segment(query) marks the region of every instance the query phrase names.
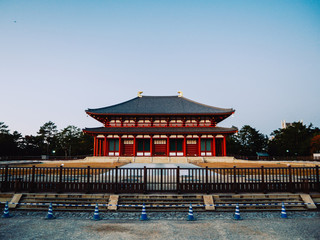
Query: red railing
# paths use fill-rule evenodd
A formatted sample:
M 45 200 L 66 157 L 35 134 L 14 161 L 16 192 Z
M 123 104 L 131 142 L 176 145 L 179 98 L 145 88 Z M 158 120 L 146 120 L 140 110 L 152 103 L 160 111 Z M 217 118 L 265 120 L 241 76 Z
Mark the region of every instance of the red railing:
M 299 167 L 273 168 L 207 168 L 117 168 L 75 168 L 57 167 L 53 168 L 41 167 L 11 167 L 7 166 L 0 169 L 0 188 L 2 192 L 68 192 L 113 193 L 149 193 L 160 192 L 189 193 L 248 192 L 320 192 L 319 167 Z

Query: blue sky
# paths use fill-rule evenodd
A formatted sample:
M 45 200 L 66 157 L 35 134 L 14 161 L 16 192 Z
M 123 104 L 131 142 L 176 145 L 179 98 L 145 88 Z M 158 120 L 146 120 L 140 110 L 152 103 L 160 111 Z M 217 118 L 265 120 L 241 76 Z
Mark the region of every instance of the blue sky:
M 36 134 L 40 126 L 49 121 L 55 122 L 60 129 L 72 124 L 81 128 L 101 126 L 98 122 L 85 115 L 85 109 L 108 106 L 136 97 L 137 91 L 143 91 L 145 95 L 177 95 L 177 91 L 182 90 L 185 97 L 206 104 L 219 107 L 235 108 L 236 114 L 219 124 L 226 127 L 234 125 L 240 128 L 247 123 L 267 135 L 281 126 L 281 119 L 290 122 L 302 120 L 306 123 L 320 127 L 320 100 L 319 96 L 320 82 L 320 1 L 170 1 L 8 1 L 0 0 L 0 79 L 1 87 L 0 102 L 1 110 L 0 121 L 5 122 L 11 130 L 16 130 L 24 134 Z

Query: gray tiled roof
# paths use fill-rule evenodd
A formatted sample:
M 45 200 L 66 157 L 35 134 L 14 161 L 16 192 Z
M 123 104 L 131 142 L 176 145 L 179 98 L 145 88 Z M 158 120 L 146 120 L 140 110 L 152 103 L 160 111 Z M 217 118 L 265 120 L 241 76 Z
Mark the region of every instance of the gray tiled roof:
M 231 108 L 227 109 L 214 107 L 199 103 L 183 97 L 173 96 L 144 96 L 140 97 L 137 97 L 122 103 L 102 108 L 92 109 L 85 110 L 87 113 L 100 114 L 231 114 L 235 110 Z
M 90 133 L 95 133 L 122 134 L 120 133 L 127 134 L 145 134 L 149 133 L 168 134 L 201 134 L 222 133 L 233 133 L 239 130 L 235 127 L 230 128 L 218 127 L 148 127 L 118 127 L 120 128 L 114 127 L 99 127 L 97 128 L 85 128 L 84 131 Z

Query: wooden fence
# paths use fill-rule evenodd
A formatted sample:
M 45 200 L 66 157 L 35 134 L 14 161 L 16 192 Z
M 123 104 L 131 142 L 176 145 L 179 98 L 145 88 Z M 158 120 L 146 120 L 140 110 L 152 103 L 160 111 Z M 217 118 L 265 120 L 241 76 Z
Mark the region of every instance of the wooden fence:
M 221 192 L 225 193 L 256 192 L 320 192 L 319 167 L 299 167 L 273 168 L 207 168 L 128 168 L 77 168 L 57 167 L 53 168 L 45 167 L 9 167 L 0 168 L 0 188 L 2 192 L 53 192 L 106 193 L 152 193 L 161 192 L 184 193 L 217 193 Z

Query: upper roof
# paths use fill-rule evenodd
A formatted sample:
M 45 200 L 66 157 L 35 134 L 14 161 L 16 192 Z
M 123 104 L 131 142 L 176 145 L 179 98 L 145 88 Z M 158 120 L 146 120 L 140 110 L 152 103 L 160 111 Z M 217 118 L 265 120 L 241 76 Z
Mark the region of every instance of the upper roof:
M 122 103 L 106 107 L 86 110 L 88 114 L 140 114 L 232 114 L 235 110 L 231 108 L 219 108 L 199 103 L 184 97 L 176 96 L 144 96 L 140 97 L 137 97 Z

